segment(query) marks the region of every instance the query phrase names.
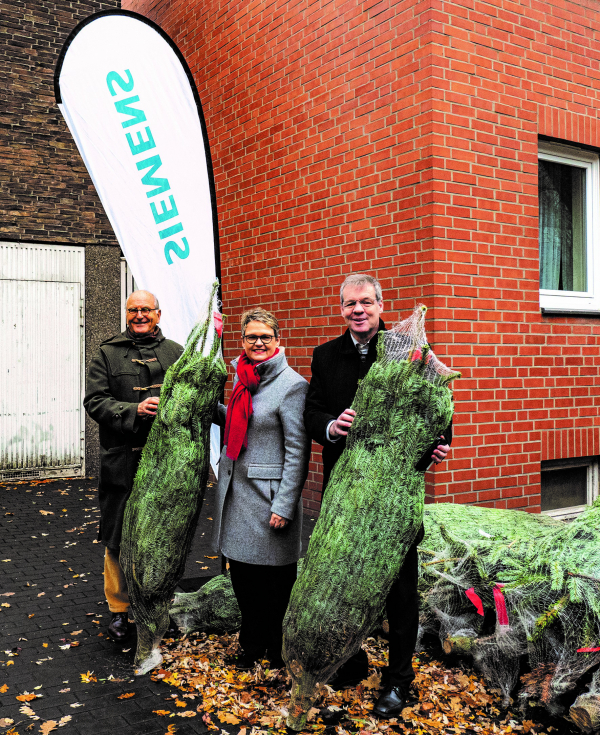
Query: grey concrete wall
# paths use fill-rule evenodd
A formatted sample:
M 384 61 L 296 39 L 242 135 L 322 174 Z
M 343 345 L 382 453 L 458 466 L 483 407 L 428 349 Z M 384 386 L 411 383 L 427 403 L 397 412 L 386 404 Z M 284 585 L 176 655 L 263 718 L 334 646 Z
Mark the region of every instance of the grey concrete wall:
M 86 372 L 92 357 L 102 341 L 120 332 L 120 296 L 120 259 L 121 253 L 118 247 L 87 245 L 85 254 L 86 266 L 85 307 L 85 362 Z M 86 415 L 86 475 L 97 477 L 99 464 L 98 459 L 98 425 Z

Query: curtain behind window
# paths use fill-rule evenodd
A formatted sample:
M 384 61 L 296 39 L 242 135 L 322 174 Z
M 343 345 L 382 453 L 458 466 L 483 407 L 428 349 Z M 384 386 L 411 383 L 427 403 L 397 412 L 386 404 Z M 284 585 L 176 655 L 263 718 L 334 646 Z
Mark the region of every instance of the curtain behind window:
M 540 257 L 540 288 L 545 289 L 571 291 L 585 291 L 587 286 L 585 255 L 585 170 L 581 168 L 544 160 L 539 160 L 539 235 Z

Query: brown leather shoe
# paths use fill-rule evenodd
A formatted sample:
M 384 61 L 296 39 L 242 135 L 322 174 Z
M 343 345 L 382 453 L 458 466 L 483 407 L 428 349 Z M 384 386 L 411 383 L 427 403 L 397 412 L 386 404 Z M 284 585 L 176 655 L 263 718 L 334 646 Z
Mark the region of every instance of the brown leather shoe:
M 119 612 L 117 613 L 113 613 L 111 621 L 108 627 L 108 634 L 114 641 L 121 641 L 125 639 L 128 633 L 128 612 Z

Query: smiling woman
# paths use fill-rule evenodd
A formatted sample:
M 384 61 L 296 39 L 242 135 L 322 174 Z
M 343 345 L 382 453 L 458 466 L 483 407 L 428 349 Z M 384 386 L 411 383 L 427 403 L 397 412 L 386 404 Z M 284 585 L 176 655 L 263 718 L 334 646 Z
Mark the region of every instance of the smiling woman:
M 220 460 L 212 545 L 229 560 L 232 584 L 242 616 L 240 639 L 241 653 L 230 661 L 239 668 L 249 669 L 266 654 L 273 668 L 282 667 L 281 649 L 282 621 L 296 576 L 301 547 L 302 514 L 301 494 L 307 471 L 310 444 L 304 431 L 303 412 L 308 383 L 288 365 L 280 339 L 278 320 L 274 315 L 259 307 L 243 313 L 241 325 L 243 353 L 232 363 L 236 370 L 234 387 L 227 409 L 220 403 L 218 421 L 225 426 L 224 445 Z

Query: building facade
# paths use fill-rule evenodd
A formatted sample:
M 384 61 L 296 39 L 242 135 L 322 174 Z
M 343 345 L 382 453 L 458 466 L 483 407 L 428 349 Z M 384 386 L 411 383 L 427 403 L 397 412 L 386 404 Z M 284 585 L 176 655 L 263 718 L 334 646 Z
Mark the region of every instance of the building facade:
M 65 40 L 78 23 L 94 12 L 120 6 L 118 0 L 70 2 L 59 0 L 0 0 L 0 111 L 0 324 L 3 344 L 0 365 L 2 388 L 0 399 L 0 480 L 63 475 L 97 474 L 97 426 L 84 416 L 82 401 L 86 365 L 100 342 L 121 329 L 121 251 L 79 153 L 54 100 L 54 70 Z
M 600 452 L 599 416 L 600 262 L 598 171 L 600 92 L 598 86 L 600 10 L 592 0 L 501 0 L 492 4 L 475 0 L 320 0 L 306 4 L 288 0 L 267 3 L 185 0 L 124 0 L 123 6 L 156 21 L 177 42 L 193 72 L 204 109 L 212 151 L 219 213 L 224 302 L 232 325 L 246 306 L 259 303 L 278 312 L 292 365 L 308 377 L 312 347 L 342 332 L 337 286 L 348 272 L 374 272 L 383 284 L 388 322 L 405 316 L 417 301 L 429 306 L 428 335 L 439 357 L 463 374 L 455 386 L 455 438 L 450 459 L 428 476 L 429 499 L 568 514 L 597 495 L 597 459 Z M 318 506 L 319 466 L 316 452 L 305 497 L 309 508 Z M 230 339 L 229 358 L 237 352 L 237 342 Z

